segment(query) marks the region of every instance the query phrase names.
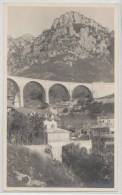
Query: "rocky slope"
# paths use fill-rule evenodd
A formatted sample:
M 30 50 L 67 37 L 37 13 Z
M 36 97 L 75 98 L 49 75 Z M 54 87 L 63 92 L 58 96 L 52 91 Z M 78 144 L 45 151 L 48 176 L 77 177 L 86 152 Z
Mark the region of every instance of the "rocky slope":
M 43 31 L 39 36 L 35 38 L 28 34 L 23 36 L 16 39 L 9 37 L 8 40 L 8 73 L 10 74 L 31 77 L 46 79 L 56 80 L 73 81 L 88 82 L 97 81 L 103 81 L 110 82 L 114 80 L 114 32 L 110 32 L 105 28 L 97 23 L 93 20 L 86 17 L 77 12 L 72 11 L 66 13 L 55 19 L 50 29 Z

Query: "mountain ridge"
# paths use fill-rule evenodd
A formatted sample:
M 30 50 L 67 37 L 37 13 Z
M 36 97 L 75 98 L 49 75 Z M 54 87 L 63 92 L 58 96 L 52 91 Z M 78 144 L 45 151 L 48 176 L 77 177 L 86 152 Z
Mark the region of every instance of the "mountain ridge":
M 29 35 L 25 35 L 15 39 L 11 37 L 8 38 L 8 73 L 12 75 L 21 76 L 31 77 L 43 79 L 80 82 L 90 82 L 97 81 L 114 82 L 114 32 L 109 32 L 109 30 L 91 19 L 86 17 L 78 12 L 70 11 L 62 15 L 58 18 L 54 19 L 50 29 L 44 30 L 39 36 L 35 37 Z

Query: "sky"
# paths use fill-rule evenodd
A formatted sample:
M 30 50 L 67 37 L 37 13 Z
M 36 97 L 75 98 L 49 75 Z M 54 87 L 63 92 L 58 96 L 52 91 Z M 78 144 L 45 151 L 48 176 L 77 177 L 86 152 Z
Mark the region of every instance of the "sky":
M 8 7 L 7 18 L 7 29 L 8 33 L 7 34 L 16 38 L 17 37 L 21 36 L 24 34 L 31 34 L 35 36 L 37 36 L 42 33 L 42 31 L 50 28 L 52 24 L 54 19 L 65 13 L 69 11 L 77 11 L 85 16 L 93 19 L 97 22 L 105 27 L 107 27 L 110 31 L 114 29 L 114 8 L 110 7 L 43 7 L 37 6 L 39 7 L 29 6 L 10 6 Z

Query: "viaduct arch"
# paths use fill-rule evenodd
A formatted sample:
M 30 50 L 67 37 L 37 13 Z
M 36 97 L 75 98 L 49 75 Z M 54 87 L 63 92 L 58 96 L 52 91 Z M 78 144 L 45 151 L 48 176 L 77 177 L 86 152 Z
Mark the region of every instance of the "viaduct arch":
M 40 83 L 33 81 L 29 81 L 31 82 L 26 83 L 23 89 L 24 107 L 25 106 L 27 106 L 28 107 L 30 103 L 31 105 L 32 101 L 33 103 L 37 101 L 37 105 L 38 104 L 41 102 L 45 102 L 45 91 L 43 87 Z M 37 106 L 36 104 L 35 106 Z
M 82 96 L 91 98 L 92 99 L 93 98 L 93 94 L 92 93 L 89 89 L 88 87 L 81 85 L 79 85 L 73 89 L 72 94 L 72 98 L 74 99 Z
M 64 85 L 60 84 L 57 83 L 57 84 L 52 85 L 49 89 L 49 103 L 55 103 L 57 101 L 61 101 L 61 100 L 65 101 L 69 101 L 70 99 L 70 95 L 68 90 Z
M 21 106 L 20 97 L 20 90 L 18 85 L 14 80 L 9 78 L 7 81 L 7 100 L 12 102 L 11 103 L 11 104 L 16 107 L 20 107 Z

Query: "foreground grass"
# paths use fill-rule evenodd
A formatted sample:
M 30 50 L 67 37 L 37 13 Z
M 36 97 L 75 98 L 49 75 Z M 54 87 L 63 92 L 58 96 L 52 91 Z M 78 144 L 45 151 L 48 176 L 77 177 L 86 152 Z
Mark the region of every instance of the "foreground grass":
M 21 186 L 26 187 L 26 186 L 47 187 L 81 187 L 83 186 L 77 177 L 67 168 L 63 165 L 57 161 L 54 161 L 50 158 L 43 158 L 43 156 L 39 156 L 38 154 L 31 151 L 23 146 L 19 146 L 8 144 L 7 157 L 7 183 L 8 187 L 17 187 Z

